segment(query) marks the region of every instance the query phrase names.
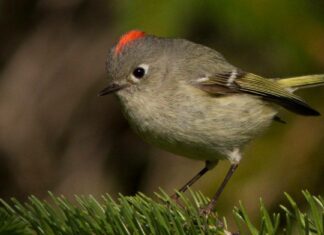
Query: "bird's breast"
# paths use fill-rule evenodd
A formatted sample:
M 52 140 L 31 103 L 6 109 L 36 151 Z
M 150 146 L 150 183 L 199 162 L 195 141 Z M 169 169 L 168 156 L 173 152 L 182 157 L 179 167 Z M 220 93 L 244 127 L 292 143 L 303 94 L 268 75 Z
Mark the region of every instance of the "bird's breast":
M 134 130 L 148 142 L 165 149 L 171 152 L 193 158 L 204 160 L 214 160 L 221 157 L 216 153 L 226 154 L 225 153 L 235 148 L 240 148 L 265 129 L 270 123 L 276 111 L 257 97 L 241 94 L 214 97 L 200 91 L 193 87 L 193 90 L 185 91 L 175 91 L 171 94 L 133 94 L 132 96 L 122 95 L 120 97 L 124 112 Z

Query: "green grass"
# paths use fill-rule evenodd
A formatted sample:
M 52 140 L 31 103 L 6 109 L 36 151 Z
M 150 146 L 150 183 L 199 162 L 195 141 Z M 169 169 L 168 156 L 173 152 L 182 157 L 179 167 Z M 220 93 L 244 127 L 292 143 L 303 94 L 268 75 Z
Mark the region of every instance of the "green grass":
M 140 235 L 149 234 L 228 234 L 234 230 L 227 227 L 226 219 L 214 214 L 207 217 L 199 215 L 199 209 L 208 203 L 208 199 L 200 193 L 192 192 L 187 196 L 181 195 L 182 206 L 177 205 L 163 192 L 159 192 L 154 200 L 140 193 L 136 196 L 130 197 L 120 195 L 118 199 L 114 200 L 108 195 L 102 196 L 99 201 L 92 196 L 76 196 L 73 203 L 62 196 L 58 197 L 50 194 L 51 198 L 49 202 L 30 196 L 26 203 L 22 203 L 13 198 L 10 202 L 0 201 L 0 235 L 31 234 L 61 235 L 80 234 L 136 234 Z M 260 203 L 260 222 L 256 224 L 251 222 L 250 218 L 242 204 L 238 208 L 234 208 L 233 213 L 240 234 L 324 234 L 324 201 L 322 197 L 313 196 L 305 190 L 303 194 L 308 206 L 304 212 L 300 210 L 294 200 L 286 193 L 288 206 L 280 206 L 282 213 L 269 214 L 262 201 Z

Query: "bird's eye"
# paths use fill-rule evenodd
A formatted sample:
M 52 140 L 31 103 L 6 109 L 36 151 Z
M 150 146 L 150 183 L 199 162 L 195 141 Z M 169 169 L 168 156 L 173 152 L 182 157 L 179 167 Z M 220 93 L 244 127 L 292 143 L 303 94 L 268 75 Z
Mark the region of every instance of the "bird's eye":
M 144 64 L 142 64 L 140 65 L 133 70 L 132 74 L 134 78 L 139 79 L 143 78 L 147 73 L 148 71 L 148 65 Z
M 136 78 L 140 79 L 141 78 L 145 75 L 145 69 L 141 67 L 137 67 L 133 72 L 133 74 Z

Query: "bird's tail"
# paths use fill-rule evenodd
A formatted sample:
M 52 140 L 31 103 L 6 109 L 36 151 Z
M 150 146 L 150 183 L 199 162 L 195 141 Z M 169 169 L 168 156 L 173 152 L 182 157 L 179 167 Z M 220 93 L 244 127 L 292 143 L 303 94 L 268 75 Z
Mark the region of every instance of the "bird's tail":
M 297 90 L 298 89 L 313 87 L 324 85 L 324 74 L 320 74 L 322 75 L 310 75 L 287 78 L 279 79 L 277 81 L 280 85 L 293 91 Z

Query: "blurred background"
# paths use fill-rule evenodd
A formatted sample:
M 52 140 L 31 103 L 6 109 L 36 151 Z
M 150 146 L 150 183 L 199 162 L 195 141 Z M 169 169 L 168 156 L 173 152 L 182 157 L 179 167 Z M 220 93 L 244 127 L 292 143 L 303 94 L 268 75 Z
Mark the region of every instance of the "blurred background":
M 280 77 L 324 73 L 324 0 L 296 0 L 292 1 L 270 0 L 220 0 L 216 1 L 176 0 L 166 1 L 114 0 L 0 0 L 0 197 L 6 199 L 13 196 L 24 201 L 30 193 L 45 198 L 48 190 L 71 197 L 75 194 L 92 194 L 96 196 L 106 193 L 116 196 L 119 192 L 131 196 L 140 190 L 150 196 L 161 187 L 170 194 L 203 167 L 204 163 L 181 158 L 148 145 L 132 132 L 122 115 L 116 98 L 112 96 L 97 97 L 97 92 L 107 84 L 105 72 L 105 61 L 109 49 L 122 33 L 134 28 L 162 36 L 186 38 L 212 47 L 221 52 L 232 63 L 244 70 L 270 77 Z M 324 117 L 303 117 L 284 111 L 280 115 L 288 124 L 273 123 L 272 128 L 262 137 L 250 144 L 239 168 L 219 201 L 218 209 L 222 215 L 230 215 L 232 207 L 242 200 L 251 214 L 258 215 L 258 198 L 262 196 L 268 208 L 278 210 L 277 203 L 286 203 L 282 192 L 288 192 L 302 204 L 301 189 L 307 189 L 316 194 L 324 194 Z M 229 166 L 229 162 L 222 162 L 193 187 L 209 196 L 213 195 Z M 316 110 L 324 113 L 324 87 L 298 91 Z

